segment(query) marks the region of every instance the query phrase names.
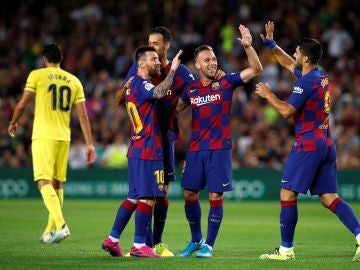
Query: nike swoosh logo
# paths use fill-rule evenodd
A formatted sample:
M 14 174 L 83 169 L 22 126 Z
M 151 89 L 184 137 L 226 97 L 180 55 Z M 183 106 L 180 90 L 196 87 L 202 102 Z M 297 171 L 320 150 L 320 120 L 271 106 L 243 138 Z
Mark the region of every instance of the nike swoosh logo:
M 231 184 L 230 182 L 228 183 L 223 183 L 223 187 L 225 187 Z
M 174 172 L 170 173 L 167 173 L 168 176 L 170 176 L 174 174 Z
M 289 181 L 283 180 L 281 180 L 281 183 L 287 183 Z

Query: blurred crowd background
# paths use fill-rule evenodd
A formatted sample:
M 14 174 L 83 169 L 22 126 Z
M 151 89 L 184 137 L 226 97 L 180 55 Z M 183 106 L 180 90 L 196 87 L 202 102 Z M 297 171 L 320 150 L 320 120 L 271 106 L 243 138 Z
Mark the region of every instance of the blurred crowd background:
M 233 142 L 233 168 L 266 168 L 281 169 L 294 139 L 294 129 L 261 99 L 253 93 L 255 83 L 261 81 L 269 83 L 280 98 L 286 99 L 291 92 L 295 79 L 290 73 L 279 66 L 267 47 L 263 46 L 259 34 L 264 32 L 264 24 L 269 20 L 275 21 L 275 41 L 292 56 L 299 38 L 304 36 L 315 38 L 322 42 L 325 51 L 320 66 L 328 72 L 331 84 L 332 110 L 331 130 L 336 142 L 338 154 L 338 165 L 340 169 L 360 169 L 360 64 L 360 20 L 359 16 L 360 2 L 356 0 L 295 0 L 291 1 L 257 0 L 136 0 L 113 1 L 109 0 L 88 1 L 74 0 L 51 1 L 39 0 L 16 0 L 3 3 L 0 13 L 0 167 L 31 167 L 31 136 L 33 116 L 33 106 L 26 111 L 19 124 L 16 139 L 11 139 L 7 133 L 7 127 L 15 106 L 21 96 L 27 76 L 32 69 L 42 67 L 42 60 L 39 54 L 43 44 L 54 41 L 60 43 L 64 52 L 62 68 L 78 76 L 83 84 L 87 99 L 86 104 L 92 127 L 98 155 L 96 167 L 113 168 L 127 168 L 126 155 L 129 137 L 130 124 L 125 107 L 116 105 L 114 96 L 133 61 L 133 54 L 137 47 L 147 43 L 149 30 L 154 26 L 165 25 L 172 31 L 173 39 L 169 55 L 171 59 L 180 48 L 184 50 L 182 61 L 197 76 L 192 57 L 194 48 L 201 44 L 207 44 L 213 47 L 217 55 L 220 68 L 227 72 L 241 70 L 247 66 L 245 54 L 236 39 L 239 35 L 238 27 L 240 23 L 249 27 L 253 36 L 253 44 L 260 57 L 264 70 L 263 74 L 250 83 L 237 89 L 234 94 L 231 114 Z M 77 119 L 74 114 L 72 121 L 72 140 L 69 159 L 69 168 L 86 168 L 83 139 Z M 187 110 L 179 114 L 181 137 L 176 143 L 176 161 L 180 167 L 184 159 L 191 130 L 191 113 Z

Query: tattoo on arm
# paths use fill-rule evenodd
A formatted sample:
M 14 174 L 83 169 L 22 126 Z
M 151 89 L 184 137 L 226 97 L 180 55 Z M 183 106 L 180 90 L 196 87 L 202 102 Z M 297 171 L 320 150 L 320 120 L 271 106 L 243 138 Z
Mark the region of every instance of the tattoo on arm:
M 167 90 L 171 87 L 175 73 L 175 71 L 174 70 L 170 70 L 168 74 L 164 80 L 157 86 L 155 88 L 153 93 L 153 97 L 156 98 L 160 98 L 164 96 L 165 95 Z

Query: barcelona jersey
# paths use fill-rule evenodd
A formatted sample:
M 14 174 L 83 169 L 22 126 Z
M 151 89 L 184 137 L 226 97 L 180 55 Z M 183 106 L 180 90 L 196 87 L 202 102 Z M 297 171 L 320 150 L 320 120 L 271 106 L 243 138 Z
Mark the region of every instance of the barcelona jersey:
M 194 77 L 186 66 L 182 64 L 180 64 L 175 74 L 172 85 L 163 98 L 157 101 L 158 107 L 158 116 L 161 132 L 163 137 L 169 140 L 173 141 L 177 139 L 179 135 L 179 131 L 178 127 L 177 118 L 175 111 L 177 101 L 181 94 L 186 84 L 194 81 Z M 171 67 L 171 60 L 166 66 L 161 69 L 161 76 L 150 79 L 155 86 L 163 81 L 169 72 Z M 125 82 L 131 77 L 137 74 L 137 65 L 135 62 L 130 69 L 124 81 Z
M 298 78 L 294 85 L 294 88 L 287 102 L 292 105 L 297 109 L 297 113 L 294 115 L 295 125 L 295 134 L 296 138 L 294 146 L 297 152 L 305 152 L 314 151 L 325 147 L 329 147 L 333 145 L 333 140 L 331 136 L 329 127 L 330 107 L 331 104 L 330 97 L 328 75 L 317 68 L 302 76 L 300 69 L 295 68 L 294 73 Z
M 142 78 L 136 75 L 130 85 L 130 89 L 126 92 L 126 104 L 127 112 L 132 123 L 131 140 L 127 155 L 128 158 L 135 158 L 149 160 L 163 160 L 163 156 L 161 144 L 161 136 L 157 116 L 157 110 L 156 101 L 153 97 L 153 94 L 155 87 L 150 80 Z
M 233 89 L 245 83 L 241 79 L 239 71 L 235 73 L 227 74 L 218 80 L 214 80 L 208 85 L 203 85 L 202 80 L 197 80 L 187 86 L 181 96 L 181 99 L 192 107 L 192 135 L 189 144 L 189 151 L 213 150 L 220 149 L 227 149 L 232 148 L 232 141 L 230 129 L 230 112 L 233 93 Z

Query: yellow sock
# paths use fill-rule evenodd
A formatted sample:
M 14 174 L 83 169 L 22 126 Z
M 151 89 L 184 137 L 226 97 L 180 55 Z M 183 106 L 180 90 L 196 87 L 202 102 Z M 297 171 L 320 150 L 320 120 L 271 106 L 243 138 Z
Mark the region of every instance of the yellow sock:
M 51 232 L 56 229 L 55 226 L 55 222 L 49 214 L 48 221 L 47 225 L 44 231 L 44 234 Z M 62 208 L 64 199 L 64 194 L 63 189 L 55 189 L 55 191 L 59 199 L 60 205 L 61 209 Z
M 55 189 L 55 191 L 59 199 L 61 208 L 62 208 L 64 201 L 64 193 L 63 189 Z
M 48 209 L 50 217 L 55 223 L 56 227 L 56 231 L 60 231 L 62 227 L 65 223 L 65 221 L 63 217 L 59 199 L 52 185 L 48 184 L 42 187 L 40 191 L 41 194 L 46 207 Z

